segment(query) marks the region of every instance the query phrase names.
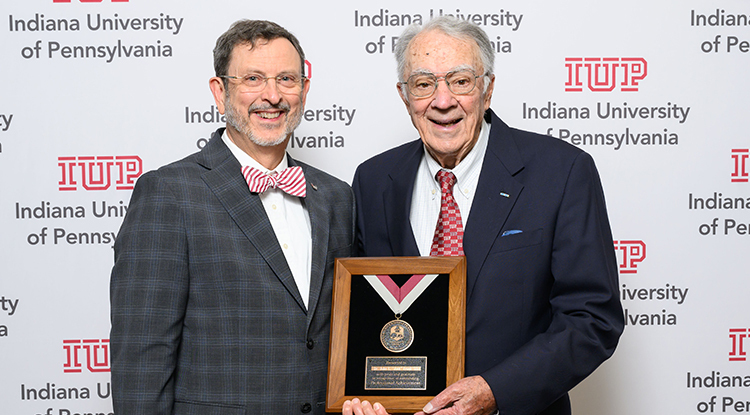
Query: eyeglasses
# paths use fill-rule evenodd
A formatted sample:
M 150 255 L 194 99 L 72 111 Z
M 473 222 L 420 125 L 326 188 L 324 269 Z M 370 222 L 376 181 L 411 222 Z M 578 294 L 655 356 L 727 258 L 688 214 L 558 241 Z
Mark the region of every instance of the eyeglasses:
M 269 79 L 274 79 L 278 88 L 284 92 L 297 92 L 301 89 L 303 82 L 306 78 L 305 76 L 300 76 L 289 74 L 281 74 L 274 77 L 267 77 L 256 73 L 252 73 L 241 77 L 225 75 L 219 78 L 238 80 L 243 91 L 250 92 L 258 92 L 264 89 Z
M 486 75 L 476 75 L 474 71 L 467 69 L 448 72 L 443 76 L 436 76 L 435 74 L 427 72 L 423 73 L 416 73 L 410 76 L 405 82 L 400 83 L 407 85 L 408 92 L 415 97 L 420 98 L 424 98 L 432 96 L 436 90 L 440 79 L 444 79 L 449 90 L 456 95 L 466 95 L 473 91 L 476 85 L 476 79 Z

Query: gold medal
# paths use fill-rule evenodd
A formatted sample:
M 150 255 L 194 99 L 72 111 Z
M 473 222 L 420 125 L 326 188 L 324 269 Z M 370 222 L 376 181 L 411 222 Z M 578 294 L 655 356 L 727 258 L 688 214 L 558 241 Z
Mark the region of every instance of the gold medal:
M 414 339 L 414 332 L 411 326 L 406 322 L 400 319 L 400 316 L 397 316 L 396 320 L 392 320 L 385 325 L 381 331 L 380 337 L 382 345 L 389 351 L 396 353 L 402 352 L 408 349 L 411 345 Z
M 396 319 L 389 322 L 382 329 L 380 335 L 381 344 L 389 351 L 395 353 L 403 352 L 411 346 L 414 339 L 414 331 L 410 325 L 401 319 L 402 315 L 439 275 L 437 274 L 412 275 L 403 286 L 399 287 L 389 275 L 364 275 L 364 277 L 373 288 L 395 314 Z

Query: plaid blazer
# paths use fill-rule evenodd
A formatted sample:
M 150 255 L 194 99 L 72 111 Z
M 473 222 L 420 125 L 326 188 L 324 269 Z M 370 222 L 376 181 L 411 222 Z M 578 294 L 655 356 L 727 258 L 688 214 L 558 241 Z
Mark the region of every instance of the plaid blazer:
M 352 256 L 354 210 L 353 193 L 347 184 L 327 174 L 290 158 L 290 165 L 301 165 L 307 178 L 307 196 L 304 201 L 312 228 L 311 291 L 307 310 L 258 196 L 249 192 L 238 162 L 220 138 L 224 129 L 218 129 L 203 150 L 184 159 L 143 175 L 138 181 L 115 245 L 115 262 L 111 275 L 111 368 L 113 405 L 116 415 L 187 414 L 265 414 L 324 413 L 334 258 Z

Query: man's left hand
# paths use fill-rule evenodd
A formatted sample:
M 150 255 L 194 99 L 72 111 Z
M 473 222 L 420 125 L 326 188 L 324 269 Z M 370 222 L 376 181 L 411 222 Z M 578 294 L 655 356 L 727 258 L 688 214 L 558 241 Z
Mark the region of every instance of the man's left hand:
M 485 380 L 480 376 L 473 376 L 461 379 L 448 387 L 430 401 L 422 411 L 414 415 L 426 415 L 430 414 L 441 415 L 483 415 L 492 414 L 496 408 L 496 404 L 493 393 Z

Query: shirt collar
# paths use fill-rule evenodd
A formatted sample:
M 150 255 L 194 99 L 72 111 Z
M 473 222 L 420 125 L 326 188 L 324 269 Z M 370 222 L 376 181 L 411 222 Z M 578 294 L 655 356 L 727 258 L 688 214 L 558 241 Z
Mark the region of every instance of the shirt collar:
M 437 184 L 436 175 L 440 170 L 452 171 L 456 177 L 457 189 L 468 197 L 465 190 L 469 190 L 463 184 L 467 183 L 467 178 L 472 175 L 481 166 L 487 148 L 490 129 L 490 125 L 484 120 L 482 120 L 479 137 L 475 145 L 464 158 L 452 169 L 443 169 L 440 165 L 429 153 L 425 147 L 424 151 L 425 157 L 429 171 L 434 183 Z
M 274 172 L 280 172 L 288 167 L 288 161 L 286 156 L 282 158 L 281 162 L 273 169 L 269 170 L 263 166 L 258 162 L 238 147 L 229 137 L 225 129 L 222 135 L 222 139 L 232 153 L 242 166 L 247 166 L 252 167 L 267 174 Z

